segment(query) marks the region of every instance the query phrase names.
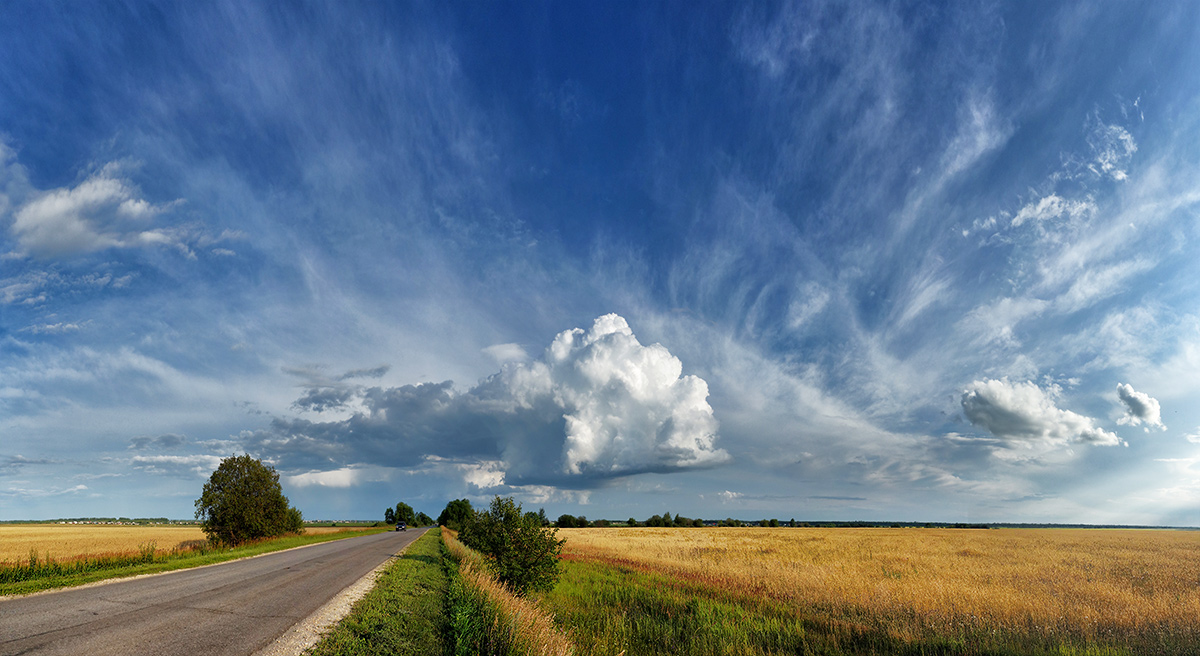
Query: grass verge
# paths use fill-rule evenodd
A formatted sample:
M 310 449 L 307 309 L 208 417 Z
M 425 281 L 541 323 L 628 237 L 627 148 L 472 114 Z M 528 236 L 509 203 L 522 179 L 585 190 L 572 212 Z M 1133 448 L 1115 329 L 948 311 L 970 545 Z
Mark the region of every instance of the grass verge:
M 58 588 L 75 586 L 107 579 L 170 571 L 212 564 L 311 544 L 387 531 L 387 526 L 376 530 L 358 530 L 310 535 L 294 535 L 260 541 L 233 548 L 218 548 L 207 546 L 167 552 L 158 551 L 152 543 L 142 546 L 137 554 L 120 554 L 79 558 L 61 561 L 39 556 L 33 551 L 27 563 L 0 565 L 0 596 L 18 595 Z
M 442 537 L 446 547 L 446 562 L 449 581 L 447 611 L 450 627 L 449 646 L 455 656 L 486 654 L 494 656 L 569 656 L 575 652 L 574 646 L 555 626 L 553 620 L 530 599 L 516 596 L 503 586 L 486 569 L 480 556 L 457 541 L 452 532 L 443 528 Z
M 1187 645 L 1079 643 L 1066 639 L 1060 642 L 1036 636 L 1012 635 L 902 636 L 855 620 L 821 615 L 817 609 L 799 608 L 768 599 L 731 595 L 659 573 L 599 562 L 564 561 L 563 575 L 555 589 L 538 599 L 542 611 L 551 614 L 573 641 L 580 656 L 626 654 L 653 655 L 741 655 L 794 654 L 832 656 L 852 655 L 955 656 L 1127 656 L 1135 654 L 1192 654 Z
M 430 530 L 408 547 L 377 579 L 374 588 L 354 605 L 349 615 L 344 618 L 307 653 L 313 656 L 425 655 L 435 656 L 447 652 L 447 625 L 445 611 L 448 577 L 442 563 L 442 551 L 438 530 Z

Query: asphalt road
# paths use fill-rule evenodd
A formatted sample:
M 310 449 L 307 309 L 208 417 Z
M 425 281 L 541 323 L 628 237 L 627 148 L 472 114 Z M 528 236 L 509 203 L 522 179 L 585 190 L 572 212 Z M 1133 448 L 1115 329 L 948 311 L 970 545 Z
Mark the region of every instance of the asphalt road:
M 210 566 L 84 588 L 71 589 L 0 601 L 0 655 L 32 654 L 63 655 L 245 656 L 258 651 L 340 592 L 415 540 L 424 531 L 414 530 L 351 538 Z

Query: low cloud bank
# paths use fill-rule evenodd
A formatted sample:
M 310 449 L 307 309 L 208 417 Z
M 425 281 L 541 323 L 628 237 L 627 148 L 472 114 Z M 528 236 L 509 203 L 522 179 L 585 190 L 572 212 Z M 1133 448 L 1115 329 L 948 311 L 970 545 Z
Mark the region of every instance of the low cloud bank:
M 616 477 L 648 472 L 665 472 L 716 465 L 730 460 L 728 453 L 716 446 L 718 424 L 709 405 L 707 382 L 695 376 L 682 374 L 682 363 L 661 344 L 641 345 L 624 318 L 612 313 L 596 319 L 590 330 L 576 328 L 559 333 L 540 358 L 526 363 L 510 361 L 502 370 L 466 392 L 456 392 L 450 382 L 393 388 L 333 386 L 308 388 L 294 406 L 303 410 L 354 410 L 345 420 L 316 422 L 298 418 L 277 418 L 268 429 L 247 436 L 248 446 L 290 470 L 330 471 L 361 463 L 410 468 L 432 461 L 499 462 L 499 467 L 489 466 L 488 483 L 515 485 L 551 485 L 586 488 Z

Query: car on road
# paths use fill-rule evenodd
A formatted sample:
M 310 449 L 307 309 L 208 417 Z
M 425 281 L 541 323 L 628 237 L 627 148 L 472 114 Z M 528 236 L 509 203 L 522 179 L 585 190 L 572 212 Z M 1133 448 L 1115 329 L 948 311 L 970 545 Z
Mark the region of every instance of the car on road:
M 397 531 L 406 531 L 406 524 L 402 522 L 396 524 L 395 529 Z

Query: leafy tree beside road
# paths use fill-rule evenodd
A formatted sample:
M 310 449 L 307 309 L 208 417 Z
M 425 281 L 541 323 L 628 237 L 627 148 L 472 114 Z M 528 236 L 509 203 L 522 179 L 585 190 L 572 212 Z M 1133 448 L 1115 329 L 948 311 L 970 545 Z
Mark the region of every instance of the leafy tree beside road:
M 417 518 L 414 510 L 410 505 L 403 502 L 398 502 L 395 508 L 394 515 L 395 522 L 415 526 Z
M 303 532 L 303 519 L 300 510 L 290 506 L 287 498 L 282 493 L 278 474 L 273 467 L 265 465 L 259 460 L 246 455 L 224 458 L 205 484 L 200 498 L 195 501 L 195 517 L 203 522 L 202 529 L 214 543 L 232 546 L 254 539 Z

